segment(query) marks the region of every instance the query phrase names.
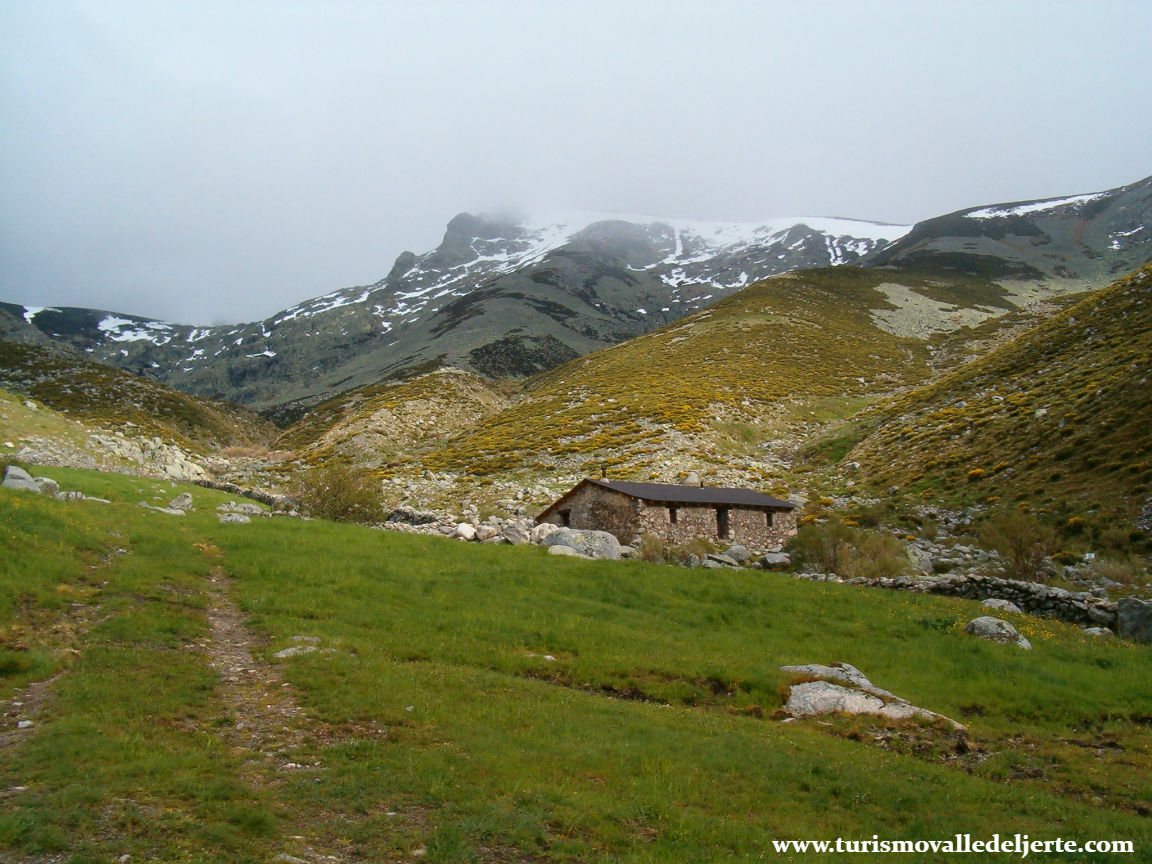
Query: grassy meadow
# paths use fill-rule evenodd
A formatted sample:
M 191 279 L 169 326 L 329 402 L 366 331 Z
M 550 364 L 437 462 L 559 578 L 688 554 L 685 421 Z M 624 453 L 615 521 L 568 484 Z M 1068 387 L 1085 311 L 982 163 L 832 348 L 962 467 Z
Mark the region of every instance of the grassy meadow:
M 800 581 L 757 571 L 696 571 L 639 562 L 587 562 L 550 557 L 540 548 L 480 546 L 322 522 L 269 519 L 224 526 L 213 512 L 223 493 L 121 475 L 39 467 L 32 471 L 112 502 L 61 502 L 0 490 L 0 790 L 0 861 L 133 862 L 384 861 L 487 862 L 843 860 L 834 855 L 775 853 L 772 839 L 946 839 L 958 834 L 1133 840 L 1137 855 L 1043 855 L 1045 861 L 1137 861 L 1152 855 L 1152 646 L 1094 641 L 1057 622 L 1013 615 L 1034 651 L 979 641 L 962 632 L 979 607 L 966 601 Z M 786 722 L 778 714 L 788 683 L 779 665 L 838 661 L 854 663 L 879 686 L 968 725 L 967 735 L 924 723 L 840 718 Z M 135 506 L 141 500 L 163 504 L 187 488 L 198 510 L 177 518 Z M 291 646 L 315 649 L 284 658 L 273 655 Z M 230 608 L 240 629 L 220 630 Z M 252 656 L 235 654 L 240 631 Z

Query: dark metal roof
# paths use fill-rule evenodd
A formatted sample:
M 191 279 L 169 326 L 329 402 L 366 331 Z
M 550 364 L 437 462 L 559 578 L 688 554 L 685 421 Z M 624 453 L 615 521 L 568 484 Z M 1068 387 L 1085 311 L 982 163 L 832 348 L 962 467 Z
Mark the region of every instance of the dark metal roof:
M 794 504 L 747 489 L 631 482 L 593 479 L 588 481 L 644 501 L 666 504 L 701 505 L 714 505 L 761 508 L 779 510 L 791 510 L 795 508 Z

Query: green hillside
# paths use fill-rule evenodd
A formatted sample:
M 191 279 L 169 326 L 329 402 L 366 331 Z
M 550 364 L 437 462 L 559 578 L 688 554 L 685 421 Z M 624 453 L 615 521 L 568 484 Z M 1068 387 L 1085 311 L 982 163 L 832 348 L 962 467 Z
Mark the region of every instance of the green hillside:
M 1036 647 L 1029 652 L 968 637 L 961 627 L 981 610 L 974 602 L 799 581 L 754 571 L 699 572 L 640 563 L 557 560 L 538 548 L 474 546 L 320 522 L 272 519 L 223 526 L 212 510 L 225 496 L 192 486 L 197 511 L 178 518 L 134 506 L 138 499 L 162 501 L 187 487 L 123 476 L 51 468 L 61 484 L 113 502 L 61 502 L 0 489 L 0 699 L 5 700 L 0 745 L 0 857 L 17 861 L 263 862 L 277 860 L 496 862 L 791 860 L 771 847 L 773 839 L 946 839 L 958 834 L 1131 840 L 1138 855 L 1044 855 L 1045 862 L 1132 861 L 1152 848 L 1148 666 L 1152 647 L 1094 640 L 1056 622 L 1022 617 L 1015 623 Z M 780 664 L 837 661 L 855 663 L 878 685 L 968 725 L 963 737 L 943 726 L 866 719 L 782 722 L 776 715 L 785 683 Z M 836 861 L 843 856 L 808 854 L 803 860 Z M 917 861 L 951 860 L 928 852 Z
M 861 415 L 856 435 L 866 435 L 844 459 L 861 463 L 859 474 L 879 489 L 895 483 L 930 498 L 971 503 L 1019 501 L 1067 528 L 1089 532 L 1115 546 L 1127 542 L 1138 514 L 1152 492 L 1152 288 L 1152 264 L 1084 298 L 1011 341 L 923 387 L 914 389 Z
M 253 412 L 239 406 L 209 400 L 178 392 L 156 382 L 91 361 L 70 350 L 0 341 L 0 387 L 30 397 L 76 421 L 115 430 L 130 431 L 133 435 L 158 436 L 195 452 L 210 452 L 230 446 L 249 446 L 268 441 L 275 429 Z

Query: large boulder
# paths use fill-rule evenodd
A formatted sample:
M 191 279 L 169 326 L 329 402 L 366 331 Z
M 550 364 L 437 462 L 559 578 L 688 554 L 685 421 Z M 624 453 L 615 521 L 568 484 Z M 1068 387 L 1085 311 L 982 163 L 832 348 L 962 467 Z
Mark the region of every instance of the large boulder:
M 502 537 L 511 544 L 518 545 L 522 545 L 531 543 L 531 535 L 529 529 L 519 522 L 509 522 L 500 532 Z
M 1128 597 L 1117 601 L 1116 635 L 1143 643 L 1152 643 L 1152 600 L 1143 600 L 1138 598 Z
M 737 563 L 742 564 L 746 562 L 750 556 L 749 550 L 744 546 L 740 544 L 734 544 L 728 548 L 725 553 L 727 557 Z
M 41 488 L 32 477 L 23 469 L 14 465 L 10 465 L 6 468 L 1 487 L 15 490 L 33 492 L 31 493 L 40 494 Z
M 982 616 L 971 620 L 964 630 L 968 633 L 992 641 L 1008 644 L 1014 644 L 1028 651 L 1032 647 L 1029 641 L 1024 637 L 1009 623 L 1000 619 L 989 616 Z
M 616 560 L 621 558 L 620 544 L 616 537 L 608 532 L 586 529 L 560 528 L 543 538 L 543 545 L 550 547 L 557 546 L 566 546 L 581 554 L 594 558 Z

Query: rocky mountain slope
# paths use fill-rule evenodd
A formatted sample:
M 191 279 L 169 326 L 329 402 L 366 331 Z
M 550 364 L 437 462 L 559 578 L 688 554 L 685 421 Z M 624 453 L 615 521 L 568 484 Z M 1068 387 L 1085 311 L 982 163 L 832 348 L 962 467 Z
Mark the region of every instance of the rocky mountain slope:
M 934 273 L 962 273 L 995 279 L 1023 302 L 1054 291 L 1071 291 L 1100 287 L 1152 260 L 1152 176 L 1130 185 L 1103 192 L 1066 197 L 970 208 L 921 222 L 896 242 L 868 256 L 865 263 L 870 266 L 897 266 L 922 269 Z
M 0 338 L 24 342 L 63 341 L 100 361 L 159 380 L 185 392 L 243 403 L 286 421 L 338 392 L 447 366 L 470 370 L 492 379 L 529 376 L 672 322 L 761 279 L 787 271 L 858 262 L 870 267 L 914 269 L 940 283 L 910 290 L 884 288 L 905 336 L 978 323 L 982 318 L 1061 293 L 1095 287 L 1152 259 L 1152 178 L 1114 190 L 1065 198 L 971 208 L 909 226 L 821 218 L 783 219 L 761 224 L 713 223 L 601 214 L 571 214 L 525 220 L 459 215 L 450 222 L 440 245 L 427 254 L 401 253 L 387 276 L 374 284 L 344 289 L 303 303 L 257 323 L 199 328 L 88 309 L 40 309 L 0 303 Z M 948 293 L 948 276 L 977 277 L 984 286 L 980 303 Z
M 526 376 L 656 328 L 757 280 L 787 270 L 851 262 L 905 233 L 909 227 L 831 219 L 785 219 L 762 224 L 704 223 L 635 216 L 571 215 L 519 222 L 460 214 L 450 222 L 441 245 L 427 254 L 402 253 L 387 276 L 375 284 L 345 289 L 297 305 L 261 322 L 223 327 L 198 328 L 90 309 L 42 309 L 0 303 L 0 338 L 26 342 L 61 341 L 88 352 L 94 359 L 156 379 L 184 391 L 264 409 L 278 407 L 287 414 L 349 388 L 448 365 L 470 369 L 492 378 Z
M 93 361 L 83 354 L 58 345 L 26 345 L 0 341 L 0 388 L 30 399 L 86 426 L 119 431 L 141 438 L 155 438 L 195 453 L 212 454 L 229 447 L 246 448 L 268 444 L 275 430 L 268 421 L 242 406 L 208 400 L 176 391 L 155 382 Z

